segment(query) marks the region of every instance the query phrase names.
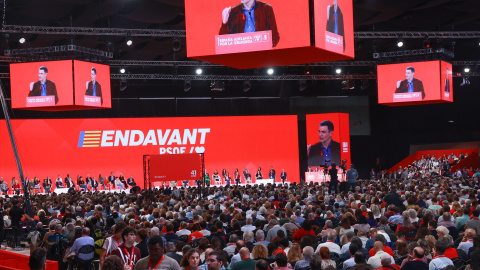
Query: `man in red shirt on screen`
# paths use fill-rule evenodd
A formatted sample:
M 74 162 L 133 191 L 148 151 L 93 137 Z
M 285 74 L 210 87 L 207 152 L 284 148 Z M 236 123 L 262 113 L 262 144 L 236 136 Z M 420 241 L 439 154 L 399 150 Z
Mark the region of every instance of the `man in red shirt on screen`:
M 91 81 L 88 81 L 86 84 L 86 90 L 85 95 L 90 96 L 97 96 L 101 98 L 101 103 L 103 106 L 103 98 L 102 93 L 101 86 L 96 79 L 96 69 L 97 68 L 93 67 L 91 69 Z
M 252 0 L 241 0 L 241 3 L 233 7 L 228 7 L 223 10 L 222 15 L 222 24 L 219 35 L 243 33 L 272 30 L 272 44 L 274 48 L 277 45 L 280 39 L 277 27 L 275 16 L 271 5 L 260 1 Z
M 426 98 L 425 97 L 425 94 L 423 84 L 421 80 L 414 78 L 415 69 L 414 68 L 410 66 L 411 67 L 407 67 L 405 77 L 406 75 L 406 79 L 402 81 L 397 81 L 397 87 L 395 93 L 404 93 L 421 92 L 422 94 L 422 99 Z
M 59 103 L 58 102 L 58 98 L 56 86 L 54 82 L 49 80 L 47 80 L 47 76 L 48 70 L 45 66 L 43 66 L 39 68 L 39 81 L 30 83 L 30 91 L 28 96 L 30 97 L 37 96 L 49 96 L 54 95 L 55 97 L 55 104 Z

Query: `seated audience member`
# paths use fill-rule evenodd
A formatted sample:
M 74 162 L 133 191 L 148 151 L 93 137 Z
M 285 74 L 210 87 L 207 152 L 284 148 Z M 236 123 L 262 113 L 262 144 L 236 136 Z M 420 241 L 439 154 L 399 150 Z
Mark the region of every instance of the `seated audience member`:
M 450 259 L 445 256 L 445 252 L 447 249 L 448 245 L 443 241 L 437 241 L 434 248 L 435 252 L 435 257 L 429 264 L 429 269 L 432 270 L 439 270 L 443 269 L 449 265 L 454 265 L 451 259 Z

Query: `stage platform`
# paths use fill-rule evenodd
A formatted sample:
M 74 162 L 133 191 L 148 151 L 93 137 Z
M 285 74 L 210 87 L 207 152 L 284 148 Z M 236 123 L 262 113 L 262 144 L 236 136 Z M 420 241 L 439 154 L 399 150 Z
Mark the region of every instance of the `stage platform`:
M 120 193 L 125 192 L 126 194 L 130 194 L 130 189 L 113 189 L 111 190 L 98 190 L 98 192 L 111 193 Z M 68 188 L 56 188 L 53 193 L 60 194 L 66 193 L 68 192 Z M 16 195 L 9 192 L 8 196 L 11 196 L 9 197 Z M 46 193 L 35 193 L 41 195 L 46 195 Z M 0 197 L 4 197 L 6 196 L 2 194 Z M 20 193 L 20 196 L 23 196 L 23 193 Z M 78 190 L 75 192 L 79 192 Z M 91 192 L 93 191 L 88 191 Z

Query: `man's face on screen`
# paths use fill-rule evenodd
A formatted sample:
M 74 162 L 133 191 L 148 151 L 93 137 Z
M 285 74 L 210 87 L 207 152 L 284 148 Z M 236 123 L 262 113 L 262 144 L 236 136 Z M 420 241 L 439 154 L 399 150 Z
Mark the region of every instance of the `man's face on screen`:
M 96 81 L 96 75 L 95 71 L 91 70 L 91 77 L 92 81 Z
M 252 4 L 253 6 L 253 4 L 255 0 L 241 0 L 241 3 L 245 6 L 250 7 Z
M 406 78 L 409 82 L 410 81 L 413 79 L 414 74 L 411 70 L 407 69 L 406 72 Z
M 338 1 L 337 0 L 333 0 L 333 5 L 336 6 L 338 5 Z
M 41 69 L 39 71 L 38 77 L 39 75 L 39 81 L 44 82 L 46 79 L 47 73 L 45 73 L 45 71 Z
M 320 142 L 323 143 L 327 142 L 331 139 L 332 133 L 331 131 L 330 133 L 327 126 L 320 126 L 319 129 L 319 134 Z

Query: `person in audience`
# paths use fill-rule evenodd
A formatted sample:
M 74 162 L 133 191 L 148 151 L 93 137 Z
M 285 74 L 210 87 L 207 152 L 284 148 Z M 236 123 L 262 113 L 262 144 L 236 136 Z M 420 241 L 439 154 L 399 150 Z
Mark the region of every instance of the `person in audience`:
M 402 262 L 403 266 L 402 265 L 401 270 L 427 270 L 429 269 L 429 265 L 427 263 L 424 259 L 425 258 L 425 254 L 423 248 L 416 246 L 413 250 L 413 251 L 406 260 L 409 260 L 406 262 Z
M 197 270 L 198 267 L 200 262 L 200 254 L 198 250 L 193 248 L 189 250 L 188 250 L 182 258 L 179 264 L 182 270 Z
M 135 265 L 135 270 L 142 270 L 146 269 L 159 270 L 167 269 L 172 270 L 180 270 L 179 264 L 173 259 L 167 256 L 164 256 L 164 242 L 161 236 L 155 235 L 150 238 L 148 242 L 148 246 L 149 256 L 139 260 Z M 221 270 L 221 268 L 216 269 Z M 209 257 L 211 257 L 211 253 Z
M 434 252 L 435 250 L 435 257 L 429 264 L 429 269 L 432 270 L 439 270 L 443 269 L 449 265 L 454 265 L 451 259 L 447 258 L 445 255 L 445 251 L 447 250 L 448 246 L 444 241 L 437 241 L 435 245 Z
M 394 258 L 384 251 L 384 246 L 382 242 L 378 241 L 374 243 L 374 247 L 373 248 L 375 252 L 375 256 L 370 257 L 367 263 L 376 269 L 382 266 L 382 260 L 390 260 L 391 264 L 395 264 Z

